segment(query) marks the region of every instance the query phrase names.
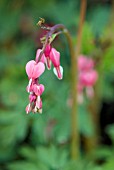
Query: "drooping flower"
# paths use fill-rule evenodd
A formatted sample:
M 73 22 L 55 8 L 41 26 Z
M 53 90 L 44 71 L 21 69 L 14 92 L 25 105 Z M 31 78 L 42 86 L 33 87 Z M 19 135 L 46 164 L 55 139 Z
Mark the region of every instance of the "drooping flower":
M 41 62 L 37 63 L 36 61 L 32 60 L 30 61 L 26 64 L 26 72 L 29 78 L 32 79 L 36 79 L 37 78 L 44 72 L 45 68 L 44 64 Z
M 33 93 L 32 92 L 29 96 L 29 99 L 30 103 L 34 102 L 36 99 L 36 95 Z
M 37 96 L 36 103 L 35 107 L 38 109 L 42 109 L 42 101 L 40 97 L 41 96 Z
M 93 59 L 87 57 L 83 55 L 80 55 L 78 58 L 78 88 L 77 86 L 78 92 L 78 99 L 79 103 L 81 103 L 84 101 L 81 99 L 85 98 L 83 96 L 83 90 L 85 89 L 86 94 L 88 98 L 92 98 L 94 95 L 94 90 L 93 86 L 94 86 L 98 78 L 98 74 L 94 67 L 94 63 Z
M 53 47 L 50 53 L 50 58 L 54 66 L 55 67 L 54 72 L 60 80 L 61 79 L 63 78 L 63 72 L 62 65 L 60 68 L 60 53 L 54 48 Z
M 94 70 L 89 70 L 91 71 L 82 72 L 80 73 L 79 78 L 81 83 L 85 86 L 93 86 L 96 82 L 98 78 L 98 75 L 96 71 Z
M 33 87 L 33 92 L 38 96 L 42 95 L 42 94 L 44 90 L 45 89 L 43 84 L 37 85 L 36 83 Z
M 45 65 L 41 62 L 37 63 L 36 61 L 33 60 L 29 61 L 26 65 L 26 72 L 29 78 L 29 83 L 27 87 L 27 91 L 29 92 L 32 91 L 32 85 L 34 84 L 34 80 L 42 75 L 45 69 Z
M 36 63 L 38 63 L 39 57 L 42 50 L 40 49 L 38 49 L 36 53 L 36 60 L 35 58 Z M 40 62 L 45 63 L 46 62 L 45 59 L 45 55 L 43 53 L 40 60 Z
M 57 67 L 56 68 L 54 67 L 53 71 L 56 76 L 60 79 L 64 78 L 63 77 L 63 67 L 61 66 Z
M 50 44 L 47 44 L 45 50 L 44 49 L 44 54 L 46 58 L 46 64 L 48 69 L 50 70 L 51 69 L 51 65 L 50 54 L 52 48 L 51 48 Z
M 27 114 L 32 111 L 34 113 L 38 113 L 36 112 L 41 113 L 42 113 L 42 103 L 41 96 L 44 90 L 44 85 L 35 83 L 33 86 L 31 93 L 30 91 L 29 99 L 29 103 L 26 108 L 26 112 Z
M 54 72 L 56 76 L 60 79 L 62 79 L 63 75 L 63 69 L 61 65 L 60 67 L 60 54 L 56 49 L 52 48 L 50 44 L 47 44 L 45 48 L 39 49 L 38 49 L 36 53 L 36 57 L 35 60 L 33 60 L 29 61 L 26 65 L 26 72 L 29 79 L 29 81 L 28 85 L 26 89 L 29 94 L 29 103 L 26 108 L 26 112 L 27 114 L 32 111 L 34 113 L 42 113 L 42 101 L 41 96 L 44 90 L 45 89 L 43 84 L 39 84 L 39 78 L 43 73 L 45 70 L 45 65 L 43 64 L 46 64 L 48 69 L 52 68 L 51 67 L 51 61 L 54 67 Z M 41 50 L 45 49 L 44 50 L 44 51 Z
M 78 57 L 78 70 L 81 71 L 86 71 L 92 69 L 93 69 L 94 65 L 94 61 L 90 58 L 85 57 L 87 56 L 81 55 Z

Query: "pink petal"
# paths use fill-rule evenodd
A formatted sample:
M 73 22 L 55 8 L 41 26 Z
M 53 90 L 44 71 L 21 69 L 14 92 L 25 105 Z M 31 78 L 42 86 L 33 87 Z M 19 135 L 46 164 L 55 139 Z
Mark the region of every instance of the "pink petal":
M 33 60 L 29 61 L 26 65 L 26 72 L 29 78 L 36 79 L 37 78 L 44 72 L 45 68 L 44 64 L 41 62 L 37 63 Z
M 78 70 L 80 71 L 84 70 L 88 70 L 93 69 L 94 65 L 94 63 L 93 59 L 87 57 L 83 55 L 80 55 L 78 58 Z
M 45 49 L 44 52 L 45 56 L 48 57 L 50 56 L 51 48 L 50 44 L 47 44 Z
M 36 85 L 33 86 L 33 90 L 36 95 L 39 96 L 43 93 L 44 89 L 44 85 L 41 84 L 39 85 L 34 84 Z
M 29 78 L 32 78 L 33 70 L 34 72 L 34 67 L 36 63 L 34 60 L 29 61 L 26 65 L 26 72 Z
M 49 57 L 46 57 L 46 65 L 48 70 L 52 69 L 51 68 L 51 61 Z
M 43 84 L 40 84 L 40 95 L 44 92 L 45 88 Z
M 32 106 L 31 108 L 30 102 L 26 107 L 26 112 L 27 114 L 32 111 Z
M 96 82 L 98 78 L 98 75 L 96 71 L 95 70 L 91 70 L 91 71 L 81 73 L 80 75 L 80 79 L 81 83 L 85 86 L 93 86 Z
M 60 53 L 55 49 L 53 47 L 50 53 L 50 58 L 55 68 L 56 67 L 60 66 Z
M 33 73 L 33 77 L 34 79 L 40 77 L 41 75 L 45 70 L 45 65 L 41 62 L 39 62 L 39 63 L 35 65 Z
M 30 94 L 29 97 L 30 103 L 35 102 L 36 98 L 37 97 L 33 94 Z
M 35 61 L 38 62 L 39 57 L 40 53 L 42 50 L 40 49 L 38 49 L 36 53 L 36 57 Z M 45 63 L 45 55 L 43 54 L 40 61 L 41 62 Z

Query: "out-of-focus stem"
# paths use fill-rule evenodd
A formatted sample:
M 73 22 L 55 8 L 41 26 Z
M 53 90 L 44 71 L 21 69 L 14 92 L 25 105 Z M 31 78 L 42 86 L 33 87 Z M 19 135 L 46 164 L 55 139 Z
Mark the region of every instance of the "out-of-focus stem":
M 71 62 L 71 88 L 72 102 L 71 119 L 71 157 L 72 159 L 76 159 L 79 158 L 79 151 L 80 147 L 79 142 L 79 138 L 78 121 L 78 116 L 77 109 L 78 105 L 77 100 L 77 73 L 78 75 L 77 68 L 77 62 L 76 60 L 74 47 L 72 41 L 72 39 L 68 31 L 66 31 L 68 30 L 64 31 L 65 36 L 66 35 L 69 45 L 70 50 Z
M 80 15 L 80 21 L 78 31 L 77 38 L 77 42 L 75 50 L 76 57 L 77 59 L 80 53 L 81 49 L 82 33 L 83 27 L 86 11 L 87 1 L 87 0 L 81 0 L 81 4 Z
M 71 62 L 72 68 L 71 66 L 72 70 L 71 69 L 72 73 L 72 97 L 73 101 L 72 106 L 72 114 L 71 118 L 72 117 L 71 121 L 72 127 L 72 132 L 71 149 L 71 154 L 73 159 L 77 159 L 75 158 L 79 157 L 79 147 L 80 149 L 79 140 L 79 136 L 77 120 L 78 116 L 77 109 L 78 111 L 77 94 L 77 89 L 78 75 L 77 60 L 81 50 L 82 33 L 84 21 L 86 10 L 87 1 L 85 0 L 81 0 L 80 16 L 80 20 L 79 25 L 77 37 L 77 43 L 75 49 L 76 50 L 72 49 L 72 44 L 70 38 L 70 37 L 68 34 L 67 36 L 69 43 L 71 54 L 72 58 L 71 56 Z
M 77 89 L 78 75 L 77 60 L 81 50 L 82 31 L 83 27 L 84 21 L 86 10 L 87 1 L 85 0 L 81 0 L 80 18 L 80 21 L 78 31 L 77 42 L 75 50 L 74 49 L 72 42 L 72 40 L 70 35 L 67 31 L 66 34 L 69 44 L 71 57 L 71 67 L 72 83 L 72 103 L 71 120 L 72 129 L 71 140 L 71 153 L 72 159 L 75 159 L 79 157 L 79 147 L 80 149 L 79 141 L 79 137 L 78 124 L 77 117 L 78 119 L 78 114 L 77 109 L 78 111 L 77 94 Z

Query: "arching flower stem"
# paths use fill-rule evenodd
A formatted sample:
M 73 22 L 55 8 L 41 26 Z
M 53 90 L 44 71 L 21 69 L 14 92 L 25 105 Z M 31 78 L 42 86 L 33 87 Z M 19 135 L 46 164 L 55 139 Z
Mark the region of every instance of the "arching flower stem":
M 78 121 L 77 114 L 78 116 L 77 109 L 77 77 L 78 73 L 77 64 L 77 60 L 75 54 L 75 49 L 72 40 L 72 38 L 69 32 L 66 27 L 62 24 L 58 24 L 50 28 L 49 32 L 46 34 L 46 38 L 44 43 L 43 46 L 42 50 L 39 57 L 39 61 L 40 61 L 46 47 L 46 46 L 49 42 L 50 37 L 55 33 L 58 35 L 62 33 L 65 35 L 68 42 L 70 52 L 71 62 L 71 93 L 72 99 L 71 116 L 71 155 L 72 159 L 75 159 L 79 157 L 79 136 L 78 125 Z

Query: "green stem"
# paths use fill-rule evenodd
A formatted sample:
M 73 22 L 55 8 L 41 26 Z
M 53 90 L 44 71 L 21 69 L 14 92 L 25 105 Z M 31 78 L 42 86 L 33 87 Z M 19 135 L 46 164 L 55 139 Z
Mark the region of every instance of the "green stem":
M 69 32 L 67 31 L 69 30 L 64 30 L 64 33 L 67 39 L 69 45 L 71 60 L 71 90 L 72 100 L 71 121 L 71 158 L 73 159 L 77 159 L 79 156 L 79 139 L 78 122 L 78 116 L 77 109 L 78 105 L 77 100 L 77 81 L 78 83 L 77 76 L 78 72 L 77 67 L 77 61 L 75 56 L 75 52 L 73 44 L 72 39 Z
M 58 31 L 58 33 L 59 33 L 63 32 L 67 39 L 69 45 L 71 61 L 71 88 L 72 100 L 71 117 L 71 158 L 74 159 L 78 158 L 79 156 L 79 135 L 77 123 L 78 122 L 77 117 L 78 113 L 77 115 L 77 73 L 78 75 L 77 68 L 77 61 L 75 56 L 75 52 L 72 40 L 72 38 L 69 32 L 64 25 L 60 24 L 58 24 L 50 28 L 50 31 L 47 33 L 46 38 L 44 45 L 40 54 L 39 60 L 40 60 L 47 44 L 49 39 L 52 35 L 53 34 Z
M 80 16 L 79 28 L 78 29 L 77 40 L 76 49 L 75 47 L 76 51 L 75 49 L 76 58 L 78 58 L 79 55 L 81 50 L 82 34 L 84 22 L 86 12 L 87 0 L 81 0 Z

